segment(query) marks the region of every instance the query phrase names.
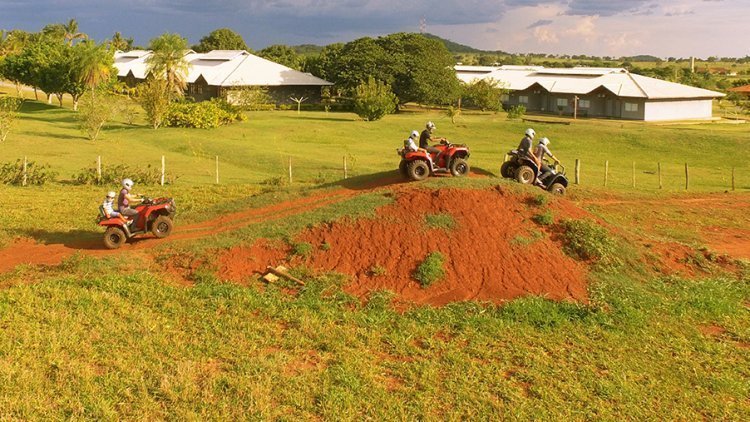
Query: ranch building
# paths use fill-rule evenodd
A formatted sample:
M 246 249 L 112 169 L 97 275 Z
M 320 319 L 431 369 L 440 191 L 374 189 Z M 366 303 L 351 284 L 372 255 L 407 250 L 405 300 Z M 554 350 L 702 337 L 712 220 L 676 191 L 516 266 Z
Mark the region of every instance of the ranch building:
M 493 67 L 467 66 L 456 66 L 457 76 L 463 82 L 470 83 L 479 79 L 494 80 L 510 92 L 502 98 L 504 108 L 523 105 L 527 111 L 555 114 L 651 121 L 711 119 L 713 99 L 723 97 L 721 93 L 634 74 L 622 68 L 592 68 L 586 67 L 564 68 L 546 68 L 539 66 L 512 66 L 504 65 Z
M 306 97 L 309 102 L 320 102 L 322 87 L 334 85 L 310 74 L 298 71 L 241 50 L 217 50 L 199 54 L 189 49 L 184 56 L 188 64 L 187 87 L 186 94 L 197 101 L 201 101 L 216 97 L 225 98 L 232 89 L 247 87 L 262 87 L 267 89 L 269 94 L 277 104 L 292 103 L 291 97 Z M 118 79 L 132 87 L 149 77 L 146 60 L 153 52 L 142 50 L 135 50 L 127 52 L 116 52 L 114 65 L 117 70 Z

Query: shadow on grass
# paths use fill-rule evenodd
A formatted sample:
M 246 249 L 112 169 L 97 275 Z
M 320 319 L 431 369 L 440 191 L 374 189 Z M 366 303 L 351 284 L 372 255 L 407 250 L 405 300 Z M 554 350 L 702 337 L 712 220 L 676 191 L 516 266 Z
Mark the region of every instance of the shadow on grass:
M 296 120 L 302 120 L 321 121 L 344 122 L 352 122 L 358 120 L 353 118 L 337 117 L 323 117 L 301 116 L 290 116 L 289 119 Z
M 29 237 L 45 245 L 61 245 L 69 249 L 82 250 L 109 250 L 103 244 L 103 231 L 99 232 L 95 230 L 85 230 L 75 229 L 77 230 L 65 231 L 28 230 L 21 233 L 22 237 Z M 129 239 L 126 243 L 132 245 L 146 241 L 155 239 L 157 238 L 149 236 L 137 237 Z
M 470 171 L 470 174 L 486 177 L 495 177 L 498 175 L 497 174 L 480 167 L 472 167 Z
M 387 171 L 352 177 L 323 185 L 321 187 L 341 187 L 352 190 L 370 190 L 389 186 L 393 186 L 410 182 L 401 176 L 397 170 L 390 170 L 392 171 Z
M 89 141 L 83 134 L 79 135 L 72 135 L 60 133 L 46 132 L 24 132 L 29 135 L 36 136 L 42 138 L 52 138 L 59 139 L 70 140 Z

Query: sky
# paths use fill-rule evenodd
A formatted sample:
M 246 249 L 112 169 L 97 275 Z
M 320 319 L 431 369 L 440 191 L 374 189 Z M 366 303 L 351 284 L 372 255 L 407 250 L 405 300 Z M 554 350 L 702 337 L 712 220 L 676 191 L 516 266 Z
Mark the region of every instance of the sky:
M 214 29 L 227 27 L 242 35 L 249 47 L 257 50 L 272 44 L 326 44 L 349 41 L 364 36 L 374 37 L 395 32 L 420 32 L 422 22 L 425 31 L 475 48 L 520 53 L 577 54 L 618 57 L 645 54 L 661 57 L 742 57 L 750 55 L 750 33 L 747 29 L 750 12 L 750 0 L 442 0 L 165 0 L 0 0 L 0 29 L 21 29 L 36 32 L 49 23 L 61 23 L 73 18 L 78 21 L 80 29 L 98 41 L 104 41 L 118 31 L 142 45 L 164 32 L 177 32 L 194 44 Z

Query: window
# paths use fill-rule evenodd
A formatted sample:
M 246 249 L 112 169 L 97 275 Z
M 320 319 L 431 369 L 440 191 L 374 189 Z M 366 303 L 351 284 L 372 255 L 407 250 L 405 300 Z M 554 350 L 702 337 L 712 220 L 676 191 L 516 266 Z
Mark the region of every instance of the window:
M 560 107 L 567 107 L 568 105 L 568 99 L 564 98 L 558 98 L 557 101 L 557 106 Z
M 519 95 L 518 100 L 519 103 L 522 104 L 528 104 L 528 96 L 523 95 Z
M 584 109 L 590 108 L 590 100 L 579 100 L 578 103 L 578 107 Z
M 636 103 L 626 103 L 628 102 L 624 103 L 625 111 L 628 112 L 637 112 L 638 110 L 638 104 Z
M 509 95 L 507 94 L 501 94 L 500 101 L 504 103 L 509 101 Z

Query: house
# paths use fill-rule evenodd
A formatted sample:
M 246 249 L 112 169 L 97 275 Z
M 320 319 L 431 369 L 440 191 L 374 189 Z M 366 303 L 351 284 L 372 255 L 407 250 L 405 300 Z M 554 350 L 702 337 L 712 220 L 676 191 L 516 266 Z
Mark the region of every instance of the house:
M 743 86 L 729 88 L 728 91 L 736 93 L 744 96 L 750 98 L 750 85 L 745 85 Z
M 306 97 L 312 102 L 319 101 L 321 96 L 321 88 L 333 84 L 310 74 L 298 71 L 241 50 L 216 50 L 206 53 L 197 53 L 189 49 L 184 56 L 188 64 L 187 85 L 186 94 L 198 101 L 219 97 L 225 98 L 232 89 L 247 87 L 262 87 L 267 89 L 270 96 L 278 103 L 291 103 L 290 97 Z M 130 86 L 134 86 L 148 78 L 148 67 L 146 62 L 152 51 L 137 50 L 126 52 L 115 52 L 115 64 L 118 78 Z
M 502 99 L 505 107 L 524 105 L 528 111 L 571 115 L 652 121 L 696 119 L 712 119 L 712 99 L 723 97 L 721 93 L 634 74 L 622 68 L 592 68 L 586 67 L 564 68 L 546 68 L 538 66 L 501 66 L 494 70 L 485 69 L 468 71 L 457 69 L 457 77 L 466 83 L 478 79 L 493 79 L 510 92 Z

